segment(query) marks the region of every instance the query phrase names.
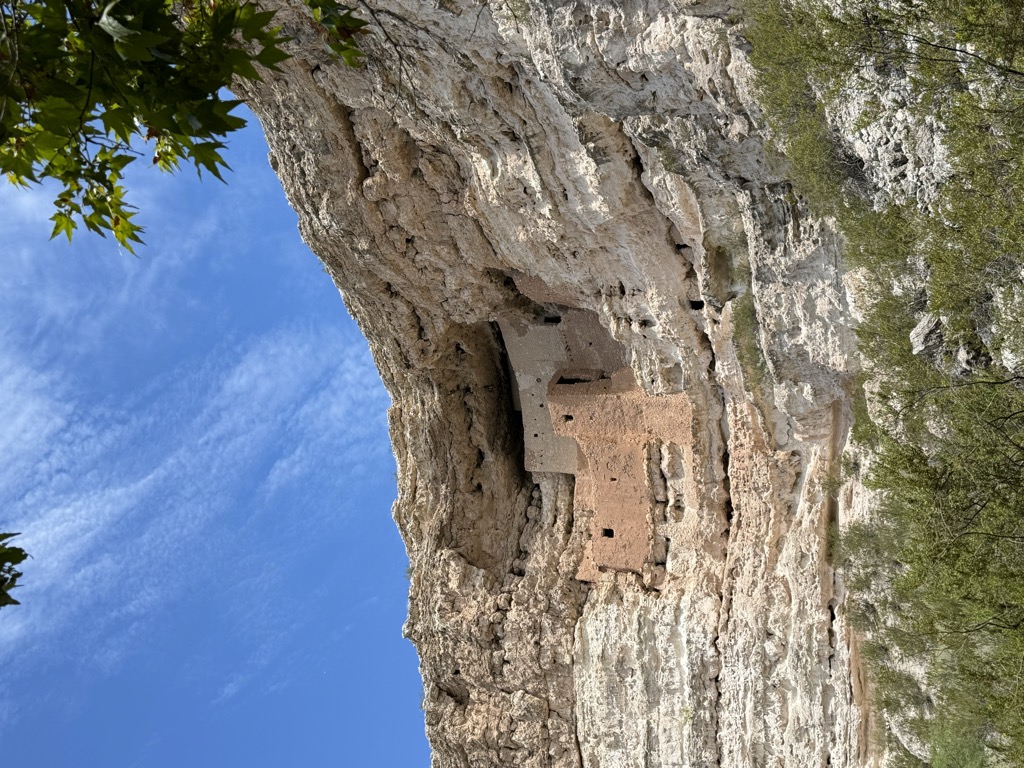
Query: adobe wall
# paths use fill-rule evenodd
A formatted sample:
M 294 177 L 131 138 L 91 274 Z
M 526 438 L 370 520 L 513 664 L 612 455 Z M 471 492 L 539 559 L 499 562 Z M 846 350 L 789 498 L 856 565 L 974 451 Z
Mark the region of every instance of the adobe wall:
M 612 339 L 593 312 L 562 307 L 543 314 L 532 322 L 501 320 L 499 324 L 515 380 L 523 421 L 526 470 L 532 472 L 553 472 L 576 474 L 578 466 L 578 452 L 575 440 L 555 433 L 547 408 L 548 390 L 550 385 L 559 380 L 595 380 L 607 376 L 626 365 L 625 351 L 621 345 Z
M 594 312 L 559 307 L 540 315 L 531 322 L 501 321 L 500 325 L 516 383 L 523 422 L 526 469 L 531 472 L 554 472 L 576 475 L 574 509 L 590 518 L 590 535 L 578 573 L 579 580 L 596 581 L 603 569 L 644 573 L 649 583 L 658 584 L 657 568 L 665 562 L 664 544 L 659 548 L 652 514 L 655 504 L 649 478 L 648 445 L 671 442 L 689 448 L 690 404 L 685 394 L 650 396 L 638 387 L 621 346 L 613 340 Z
M 689 447 L 690 402 L 684 394 L 650 396 L 637 386 L 631 369 L 623 368 L 607 380 L 567 385 L 555 383 L 550 387 L 548 405 L 555 432 L 575 439 L 584 457 L 576 476 L 575 510 L 591 514 L 590 539 L 586 546 L 578 574 L 579 580 L 596 581 L 602 569 L 632 571 L 650 576 L 652 586 L 657 586 L 663 573 L 656 572 L 656 565 L 664 565 L 665 552 L 656 552 L 656 526 L 653 518 L 654 494 L 650 486 L 648 445 L 652 443 L 671 443 Z

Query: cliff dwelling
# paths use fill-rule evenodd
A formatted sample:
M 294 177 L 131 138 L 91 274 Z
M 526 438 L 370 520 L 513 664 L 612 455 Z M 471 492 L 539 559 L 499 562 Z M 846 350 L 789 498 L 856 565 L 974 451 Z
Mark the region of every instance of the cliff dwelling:
M 548 304 L 548 309 L 530 321 L 504 321 L 499 322 L 515 381 L 514 405 L 522 412 L 526 471 L 574 474 L 576 513 L 588 516 L 590 533 L 577 575 L 580 581 L 596 581 L 602 571 L 622 571 L 648 575 L 647 582 L 656 587 L 663 576 L 668 542 L 657 534 L 655 493 L 651 486 L 649 446 L 670 443 L 689 448 L 690 404 L 685 394 L 650 396 L 637 385 L 623 348 L 601 324 L 595 312 Z

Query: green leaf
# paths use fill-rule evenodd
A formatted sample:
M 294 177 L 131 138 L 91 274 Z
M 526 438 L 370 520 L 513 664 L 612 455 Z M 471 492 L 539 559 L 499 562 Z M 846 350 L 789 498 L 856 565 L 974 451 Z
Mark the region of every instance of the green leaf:
M 121 141 L 126 143 L 130 142 L 132 135 L 137 132 L 133 111 L 123 106 L 116 105 L 101 112 L 99 116 L 106 132 L 114 135 Z
M 28 554 L 23 549 L 16 547 L 0 547 L 0 562 L 13 570 L 13 566 L 18 565 L 23 562 L 28 558 Z
M 276 65 L 290 58 L 289 55 L 275 45 L 266 45 L 255 57 L 256 61 L 267 68 L 276 71 L 279 69 Z
M 71 103 L 79 103 L 85 100 L 87 89 L 58 79 L 53 79 L 42 85 L 40 92 L 44 95 L 57 97 Z
M 119 0 L 115 0 L 105 7 L 98 22 L 98 26 L 113 38 L 115 41 L 122 42 L 126 41 L 135 35 L 139 34 L 138 30 L 131 29 L 123 24 L 117 19 L 111 15 L 111 11 L 118 4 Z
M 50 220 L 54 221 L 54 227 L 49 238 L 52 240 L 62 233 L 65 234 L 69 242 L 71 241 L 73 232 L 77 225 L 70 216 L 60 211 L 59 211 L 52 216 Z
M 272 21 L 277 12 L 273 11 L 264 11 L 262 12 L 254 12 L 248 15 L 243 26 L 243 35 L 246 40 L 264 36 L 268 26 Z M 250 9 L 256 7 L 251 5 L 246 5 L 241 7 Z
M 223 180 L 225 137 L 246 123 L 231 111 L 240 102 L 221 99 L 220 92 L 237 79 L 259 80 L 264 70 L 276 71 L 289 55 L 282 49 L 288 39 L 274 23 L 275 14 L 245 0 L 102 0 L 97 3 L 60 0 L 18 0 L 17 11 L 25 16 L 17 37 L 17 60 L 5 26 L 0 25 L 0 170 L 12 183 L 24 186 L 51 178 L 59 185 L 51 235 L 71 237 L 77 227 L 102 234 L 111 233 L 126 249 L 139 242 L 140 229 L 119 185 L 125 167 L 135 159 L 133 140 L 157 140 L 152 161 L 162 170 L 173 170 L 186 158 L 199 171 Z M 327 0 L 309 0 L 311 11 L 322 22 L 328 43 L 338 58 L 355 65 L 360 57 L 353 39 L 367 24 L 352 14 L 352 7 Z
M 242 49 L 231 49 L 225 52 L 224 57 L 225 63 L 228 64 L 233 75 L 259 82 L 262 78 L 253 65 L 252 60 L 248 52 Z
M 71 102 L 59 97 L 48 97 L 38 101 L 33 115 L 37 125 L 48 131 L 66 138 L 71 136 L 82 127 L 83 115 L 88 115 L 83 110 L 83 104 Z
M 218 150 L 225 148 L 223 143 L 215 141 L 197 143 L 190 148 L 189 155 L 198 169 L 205 169 L 218 179 L 224 181 L 220 171 L 221 167 L 228 168 Z

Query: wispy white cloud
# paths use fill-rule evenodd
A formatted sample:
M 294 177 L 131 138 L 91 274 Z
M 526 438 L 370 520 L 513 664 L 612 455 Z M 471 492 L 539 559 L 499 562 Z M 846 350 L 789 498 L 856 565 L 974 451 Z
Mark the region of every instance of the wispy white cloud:
M 111 236 L 103 239 L 80 226 L 71 245 L 62 237 L 49 241 L 56 186 L 51 182 L 22 189 L 0 180 L 0 210 L 4 211 L 4 226 L 0 234 L 0 295 L 18 300 L 0 305 L 0 324 L 29 337 L 48 329 L 75 326 L 75 334 L 67 339 L 81 354 L 93 354 L 102 349 L 117 324 L 130 323 L 138 334 L 154 335 L 173 331 L 172 320 L 183 305 L 197 302 L 194 286 L 187 283 L 197 262 L 227 280 L 240 255 L 254 250 L 261 259 L 273 261 L 293 279 L 300 264 L 307 280 L 314 260 L 296 236 L 293 213 L 281 214 L 283 194 L 277 181 L 266 172 L 265 145 L 257 133 L 236 137 L 237 173 L 227 173 L 228 185 L 209 178 L 200 185 L 191 169 L 184 167 L 174 175 L 163 174 L 143 161 L 131 165 L 126 180 L 131 202 L 139 208 L 138 220 L 148 229 L 136 258 L 120 248 Z M 268 231 L 265 219 L 290 222 Z
M 73 407 L 62 399 L 57 391 L 60 385 L 53 377 L 34 369 L 13 352 L 0 339 L 0 493 L 8 497 L 24 492 L 23 486 L 36 472 L 36 463 L 44 456 L 55 434 L 65 428 Z
M 377 465 L 381 457 L 380 436 L 386 410 L 390 404 L 380 385 L 378 374 L 360 349 L 348 348 L 315 389 L 295 408 L 290 420 L 290 426 L 294 435 L 303 439 L 293 439 L 281 447 L 281 454 L 269 471 L 261 490 L 271 495 L 299 479 L 313 468 L 360 473 L 370 464 Z M 338 441 L 339 430 L 344 432 L 345 441 Z
M 203 559 L 225 534 L 217 517 L 233 515 L 234 494 L 255 486 L 263 497 L 300 485 L 314 465 L 333 464 L 352 453 L 385 455 L 389 447 L 381 437 L 386 401 L 366 349 L 331 338 L 323 328 L 289 327 L 250 342 L 211 372 L 184 375 L 175 391 L 160 394 L 138 417 L 109 422 L 108 414 L 89 412 L 66 398 L 48 398 L 27 387 L 31 415 L 0 437 L 10 445 L 22 437 L 18 462 L 36 467 L 30 487 L 12 489 L 20 498 L 2 497 L 0 504 L 22 506 L 12 524 L 24 531 L 20 543 L 33 554 L 22 591 L 23 606 L 0 624 L 0 667 L 27 663 L 24 648 L 42 654 L 66 641 L 68 633 L 79 633 L 82 657 L 105 669 L 116 664 L 136 621 L 142 621 L 204 576 Z M 254 651 L 222 692 L 225 697 L 266 664 L 265 657 L 282 646 L 271 621 L 241 623 L 263 632 Z M 13 389 L 30 374 L 8 380 Z M 139 451 L 149 456 L 145 463 L 135 460 Z M 377 419 L 376 431 L 366 426 Z
M 116 669 L 172 602 L 207 589 L 212 562 L 235 583 L 215 585 L 239 595 L 234 623 L 251 650 L 220 674 L 220 694 L 229 698 L 264 673 L 289 644 L 292 628 L 282 626 L 273 608 L 251 600 L 271 574 L 242 547 L 247 529 L 272 517 L 282 531 L 337 518 L 337 505 L 318 497 L 326 480 L 388 456 L 384 435 L 387 402 L 363 340 L 330 322 L 300 318 L 226 336 L 153 372 L 139 390 L 114 396 L 87 390 L 80 368 L 124 364 L 106 349 L 127 339 L 156 347 L 175 344 L 181 307 L 210 300 L 194 284 L 197 263 L 206 266 L 202 279 L 245 277 L 238 254 L 261 237 L 251 223 L 279 188 L 239 182 L 217 190 L 219 203 L 199 209 L 160 180 L 135 182 L 135 201 L 151 218 L 156 212 L 180 226 L 150 232 L 151 243 L 140 259 L 84 244 L 45 250 L 52 189 L 15 190 L 0 183 L 0 206 L 6 217 L 0 238 L 0 394 L 0 529 L 24 532 L 18 543 L 32 553 L 20 595 L 23 605 L 0 616 L 0 728 L 18 712 L 14 682 L 71 653 L 75 664 L 101 672 Z M 263 237 L 261 256 L 299 283 L 321 276 L 291 230 Z M 302 504 L 303 515 L 282 516 L 285 503 Z

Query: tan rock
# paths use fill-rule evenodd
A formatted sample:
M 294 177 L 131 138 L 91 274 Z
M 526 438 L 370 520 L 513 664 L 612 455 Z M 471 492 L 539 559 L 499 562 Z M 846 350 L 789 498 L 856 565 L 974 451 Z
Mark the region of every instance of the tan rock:
M 269 0 L 293 42 L 284 70 L 244 89 L 270 140 L 272 161 L 300 218 L 300 231 L 330 271 L 367 337 L 393 404 L 389 422 L 400 474 L 394 514 L 413 562 L 407 633 L 419 650 L 434 768 L 503 766 L 564 768 L 858 766 L 870 763 L 841 587 L 826 556 L 826 529 L 847 511 L 833 484 L 850 423 L 849 383 L 856 366 L 848 306 L 831 226 L 808 215 L 763 149 L 740 29 L 732 26 L 729 2 L 477 0 L 367 0 L 366 66 L 356 71 L 331 62 L 301 5 Z M 596 338 L 605 346 L 589 361 L 582 352 Z

